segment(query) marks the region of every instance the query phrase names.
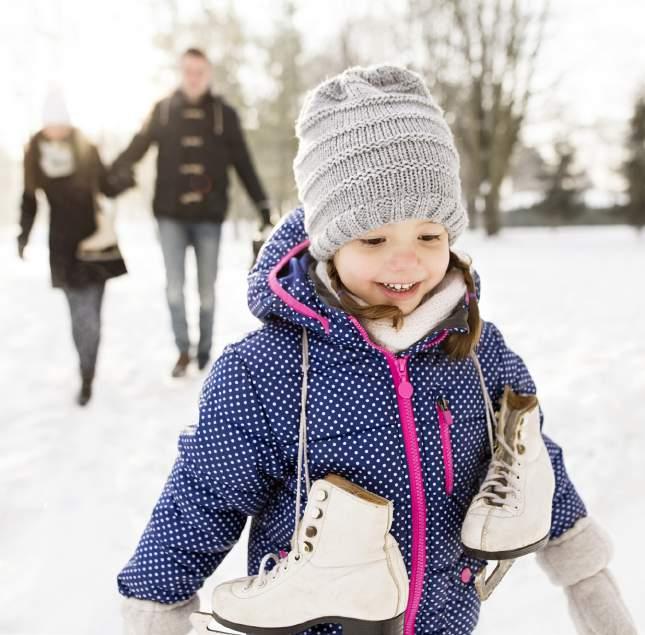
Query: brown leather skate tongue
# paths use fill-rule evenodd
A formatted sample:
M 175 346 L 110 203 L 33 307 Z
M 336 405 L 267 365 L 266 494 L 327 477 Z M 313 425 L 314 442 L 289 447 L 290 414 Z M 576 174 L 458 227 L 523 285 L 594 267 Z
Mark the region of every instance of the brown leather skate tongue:
M 369 502 L 380 505 L 388 505 L 389 501 L 386 499 L 355 484 L 341 476 L 336 474 L 330 473 L 324 479 L 351 494 Z

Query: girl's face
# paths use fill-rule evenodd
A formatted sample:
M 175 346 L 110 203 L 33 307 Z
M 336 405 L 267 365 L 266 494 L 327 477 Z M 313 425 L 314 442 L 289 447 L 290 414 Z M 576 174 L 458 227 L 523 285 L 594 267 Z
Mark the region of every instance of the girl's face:
M 342 282 L 349 291 L 371 305 L 395 305 L 406 315 L 413 311 L 420 303 L 423 297 L 441 282 L 447 270 L 449 261 L 449 245 L 447 232 L 443 226 L 429 221 L 413 219 L 379 227 L 346 244 L 335 253 L 333 261 Z

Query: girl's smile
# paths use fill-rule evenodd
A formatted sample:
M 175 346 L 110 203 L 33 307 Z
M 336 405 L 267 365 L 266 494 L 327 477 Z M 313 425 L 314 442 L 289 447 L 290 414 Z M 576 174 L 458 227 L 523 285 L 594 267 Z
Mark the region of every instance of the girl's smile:
M 398 300 L 412 297 L 418 290 L 421 283 L 419 282 L 415 282 L 413 283 L 378 283 L 382 289 L 383 293 L 390 298 L 395 298 Z
M 448 234 L 442 225 L 421 219 L 412 219 L 396 223 L 384 225 L 344 245 L 334 256 L 334 264 L 345 287 L 353 294 L 370 305 L 395 305 L 406 315 L 419 305 L 425 295 L 441 282 L 448 268 L 449 256 Z

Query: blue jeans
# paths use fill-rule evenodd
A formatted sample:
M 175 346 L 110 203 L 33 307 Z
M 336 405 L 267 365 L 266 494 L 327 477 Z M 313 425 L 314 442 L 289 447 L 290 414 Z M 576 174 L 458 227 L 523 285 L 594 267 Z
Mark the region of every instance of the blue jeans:
M 79 358 L 81 375 L 83 379 L 92 380 L 94 375 L 100 339 L 101 321 L 101 310 L 105 287 L 105 282 L 90 284 L 79 288 L 64 286 L 63 290 L 69 305 L 71 318 L 73 339 Z
M 188 353 L 190 348 L 184 296 L 185 272 L 185 262 L 187 247 L 192 246 L 196 256 L 200 311 L 199 316 L 200 336 L 197 352 L 199 356 L 208 356 L 211 350 L 215 301 L 214 287 L 217 275 L 218 257 L 221 232 L 221 224 L 212 222 L 184 222 L 161 217 L 158 221 L 160 241 L 165 265 L 167 282 L 166 293 L 176 345 L 180 352 Z

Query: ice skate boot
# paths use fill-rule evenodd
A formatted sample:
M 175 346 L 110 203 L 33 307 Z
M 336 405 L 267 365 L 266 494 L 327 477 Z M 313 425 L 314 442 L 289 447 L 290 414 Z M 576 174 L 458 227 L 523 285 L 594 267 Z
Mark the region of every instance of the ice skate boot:
M 312 484 L 302 520 L 296 528 L 291 551 L 265 555 L 261 563 L 259 575 L 231 580 L 216 587 L 213 593 L 213 617 L 220 625 L 249 634 L 276 635 L 292 635 L 318 624 L 332 623 L 341 624 L 346 635 L 399 635 L 403 633 L 404 617 L 408 596 L 408 576 L 398 545 L 390 533 L 393 509 L 390 501 L 366 490 L 337 475 L 332 474 Z M 266 572 L 265 566 L 271 559 L 275 566 Z
M 468 509 L 461 531 L 461 540 L 466 554 L 479 559 L 508 560 L 536 551 L 548 542 L 551 523 L 552 502 L 555 486 L 555 480 L 551 462 L 540 429 L 540 416 L 537 398 L 533 395 L 518 395 L 506 385 L 495 431 L 495 450 L 486 477 Z

